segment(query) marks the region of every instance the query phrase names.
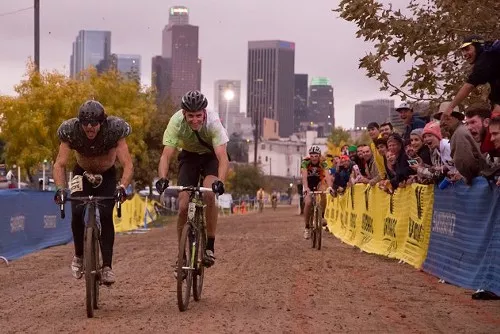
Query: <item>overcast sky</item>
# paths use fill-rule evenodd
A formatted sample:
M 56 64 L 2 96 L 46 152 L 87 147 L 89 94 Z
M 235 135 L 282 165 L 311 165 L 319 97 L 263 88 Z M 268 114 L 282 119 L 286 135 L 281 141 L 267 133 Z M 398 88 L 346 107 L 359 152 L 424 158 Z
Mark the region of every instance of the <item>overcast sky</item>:
M 247 43 L 250 40 L 279 39 L 296 42 L 295 72 L 327 77 L 333 82 L 337 126 L 352 127 L 354 119 L 354 105 L 363 100 L 388 97 L 387 93 L 378 91 L 379 83 L 365 76 L 364 70 L 358 69 L 358 60 L 370 49 L 368 44 L 355 38 L 355 25 L 341 19 L 330 10 L 338 5 L 337 0 L 252 0 L 248 1 L 238 0 L 145 0 L 139 1 L 117 0 L 41 0 L 41 70 L 56 69 L 69 74 L 69 62 L 73 42 L 79 30 L 110 30 L 112 34 L 111 52 L 137 54 L 142 55 L 142 83 L 150 86 L 151 68 L 151 57 L 161 54 L 161 42 L 162 30 L 168 22 L 168 9 L 174 5 L 184 5 L 190 8 L 190 23 L 200 27 L 200 44 L 199 55 L 203 62 L 202 75 L 202 90 L 212 101 L 214 81 L 220 79 L 234 79 L 242 81 L 242 110 L 245 110 L 246 96 Z M 33 56 L 33 9 L 9 15 L 1 14 L 33 6 L 33 0 L 0 0 L 0 89 L 0 94 L 13 94 L 13 86 L 23 78 L 27 58 Z

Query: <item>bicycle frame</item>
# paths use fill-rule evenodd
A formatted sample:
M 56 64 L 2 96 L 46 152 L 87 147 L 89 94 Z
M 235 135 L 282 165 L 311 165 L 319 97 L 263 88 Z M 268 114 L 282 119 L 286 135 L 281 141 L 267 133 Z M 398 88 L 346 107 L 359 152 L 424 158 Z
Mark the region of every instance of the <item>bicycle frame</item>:
M 211 188 L 187 186 L 173 186 L 167 188 L 179 191 L 186 191 L 190 192 L 188 206 L 187 221 L 183 228 L 179 242 L 179 249 L 177 267 L 177 291 L 178 307 L 181 312 L 186 310 L 189 303 L 191 288 L 193 289 L 193 296 L 195 301 L 199 301 L 201 297 L 201 293 L 203 285 L 204 269 L 203 259 L 206 249 L 207 237 L 206 224 L 204 210 L 205 206 L 202 196 L 203 192 L 212 192 Z M 184 282 L 187 288 L 183 291 Z M 200 250 L 202 255 L 200 256 Z
M 60 206 L 61 219 L 65 219 L 64 202 L 68 201 L 80 202 L 85 207 L 84 212 L 88 216 L 84 221 L 85 226 L 84 233 L 84 268 L 86 288 L 86 299 L 87 317 L 92 318 L 94 314 L 94 309 L 98 309 L 99 293 L 99 285 L 101 284 L 100 269 L 101 262 L 99 258 L 101 254 L 100 245 L 101 223 L 97 218 L 98 208 L 100 201 L 109 200 L 115 200 L 115 197 L 106 197 L 85 196 L 77 197 L 63 198 L 63 202 Z M 121 202 L 117 200 L 117 209 L 118 217 L 121 217 Z

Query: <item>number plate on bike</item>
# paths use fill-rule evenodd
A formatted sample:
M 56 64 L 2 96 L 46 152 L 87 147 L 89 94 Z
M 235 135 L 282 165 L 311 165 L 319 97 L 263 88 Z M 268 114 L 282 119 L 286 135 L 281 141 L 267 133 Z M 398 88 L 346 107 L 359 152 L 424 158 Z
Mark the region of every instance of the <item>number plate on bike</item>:
M 188 208 L 188 219 L 193 219 L 195 215 L 196 208 L 196 204 L 191 202 L 190 201 Z

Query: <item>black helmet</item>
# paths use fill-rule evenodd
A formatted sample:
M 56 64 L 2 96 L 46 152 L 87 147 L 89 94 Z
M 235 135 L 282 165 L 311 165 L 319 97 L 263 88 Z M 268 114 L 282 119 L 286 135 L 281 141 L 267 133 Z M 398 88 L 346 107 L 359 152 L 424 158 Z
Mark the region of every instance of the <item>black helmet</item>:
M 181 106 L 183 110 L 189 112 L 193 112 L 202 110 L 206 108 L 208 104 L 208 102 L 206 98 L 200 91 L 194 90 L 195 91 L 190 91 L 188 92 L 182 97 Z
M 79 109 L 78 118 L 81 121 L 102 121 L 106 120 L 106 116 L 104 108 L 100 102 L 93 100 L 88 100 L 81 105 Z

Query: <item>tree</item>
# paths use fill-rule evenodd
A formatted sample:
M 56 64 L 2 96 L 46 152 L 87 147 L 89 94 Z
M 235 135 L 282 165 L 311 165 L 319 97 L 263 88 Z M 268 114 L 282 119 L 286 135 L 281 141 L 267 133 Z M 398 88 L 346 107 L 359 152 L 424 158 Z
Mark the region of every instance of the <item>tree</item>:
M 364 144 L 365 145 L 369 145 L 372 141 L 371 137 L 369 135 L 368 131 L 364 130 L 361 134 L 353 143 L 353 144 L 357 146 Z
M 356 37 L 374 43 L 374 50 L 359 60 L 359 67 L 365 69 L 368 77 L 377 79 L 381 84 L 381 90 L 390 92 L 391 96 L 398 95 L 401 99 L 426 100 L 432 101 L 431 108 L 438 102 L 451 99 L 463 82 L 466 72 L 458 47 L 462 38 L 472 33 L 482 35 L 487 39 L 500 38 L 500 21 L 498 17 L 500 6 L 499 0 L 430 0 L 423 2 L 416 0 L 409 0 L 405 14 L 399 9 L 393 9 L 392 3 L 386 6 L 375 0 L 342 0 L 335 10 L 343 19 L 356 24 L 358 28 Z M 398 85 L 390 78 L 390 74 L 385 68 L 386 63 L 395 61 L 399 63 L 404 62 L 412 65 L 405 75 L 405 80 Z M 478 89 L 471 99 L 485 98 L 488 90 Z
M 333 155 L 333 156 L 342 154 L 340 153 L 342 146 L 346 145 L 352 142 L 352 139 L 350 133 L 342 128 L 343 127 L 336 127 L 332 132 L 329 137 L 327 142 L 328 152 L 326 153 Z
M 106 109 L 107 114 L 122 117 L 132 126 L 132 133 L 127 141 L 132 155 L 135 161 L 147 162 L 146 145 L 143 138 L 149 127 L 150 115 L 155 111 L 154 96 L 151 92 L 142 92 L 139 83 L 125 79 L 116 71 L 98 75 L 96 69 L 90 69 L 82 74 L 81 80 L 74 80 L 56 71 L 38 73 L 32 64 L 29 63 L 26 78 L 15 87 L 18 97 L 0 96 L 0 114 L 4 116 L 0 121 L 0 125 L 5 143 L 5 155 L 7 163 L 23 166 L 30 175 L 38 164 L 45 159 L 49 161 L 54 161 L 58 152 L 59 140 L 56 134 L 58 128 L 62 121 L 76 116 L 78 108 L 84 100 L 93 98 L 102 102 Z
M 151 116 L 151 121 L 149 129 L 145 134 L 144 139 L 147 148 L 146 153 L 147 157 L 146 161 L 138 161 L 135 168 L 134 177 L 137 186 L 144 187 L 151 184 L 153 180 L 157 175 L 158 165 L 164 147 L 163 144 L 163 135 L 167 125 L 171 117 L 176 111 L 175 107 L 170 101 L 166 101 L 159 104 Z M 178 171 L 177 156 L 176 154 L 170 162 L 169 174 L 169 178 L 172 179 L 172 176 L 176 176 Z
M 0 163 L 4 163 L 5 162 L 4 153 L 5 142 L 1 137 L 0 140 Z
M 232 193 L 234 199 L 244 195 L 250 195 L 255 194 L 258 189 L 263 186 L 263 174 L 259 167 L 256 167 L 251 164 L 237 164 L 229 174 L 227 180 L 226 184 L 227 188 L 227 192 Z

